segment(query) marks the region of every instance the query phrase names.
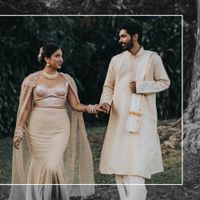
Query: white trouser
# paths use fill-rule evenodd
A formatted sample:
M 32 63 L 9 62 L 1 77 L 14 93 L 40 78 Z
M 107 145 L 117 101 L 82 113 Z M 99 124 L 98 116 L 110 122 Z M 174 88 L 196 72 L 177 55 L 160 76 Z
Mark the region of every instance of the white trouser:
M 147 191 L 145 185 L 145 179 L 142 177 L 138 176 L 120 175 L 115 175 L 115 180 L 117 184 L 121 184 L 117 186 L 120 198 L 120 200 L 146 200 Z M 137 185 L 126 185 L 128 184 L 139 184 Z

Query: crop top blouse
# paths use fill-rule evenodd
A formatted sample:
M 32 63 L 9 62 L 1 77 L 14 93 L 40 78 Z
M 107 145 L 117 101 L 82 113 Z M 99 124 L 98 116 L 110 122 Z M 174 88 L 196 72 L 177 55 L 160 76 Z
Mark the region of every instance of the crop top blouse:
M 33 97 L 34 105 L 40 107 L 50 107 L 54 108 L 54 107 L 58 108 L 62 108 L 65 106 L 66 98 L 68 90 L 68 85 L 60 84 L 54 87 L 48 88 L 47 85 L 43 84 L 39 84 L 34 88 L 33 93 Z

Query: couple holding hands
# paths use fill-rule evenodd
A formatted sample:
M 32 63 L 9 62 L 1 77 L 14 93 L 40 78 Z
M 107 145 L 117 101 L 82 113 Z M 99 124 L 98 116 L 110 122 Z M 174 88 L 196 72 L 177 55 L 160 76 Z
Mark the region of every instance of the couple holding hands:
M 94 179 L 92 154 L 85 129 L 82 112 L 94 113 L 95 114 L 101 112 L 110 113 L 110 117 L 102 150 L 100 164 L 100 172 L 104 174 L 114 174 L 121 200 L 145 200 L 147 192 L 145 186 L 145 178 L 150 178 L 152 174 L 163 171 L 163 165 L 159 137 L 157 133 L 156 93 L 168 89 L 170 82 L 160 57 L 157 53 L 145 49 L 141 46 L 142 40 L 142 27 L 136 23 L 129 23 L 120 27 L 119 36 L 119 41 L 122 47 L 123 52 L 113 57 L 110 62 L 101 97 L 100 104 L 92 105 L 84 105 L 79 100 L 76 84 L 70 75 L 56 71 L 60 69 L 63 62 L 62 51 L 58 45 L 54 44 L 48 44 L 42 47 L 38 56 L 38 60 L 44 66 L 43 70 L 34 73 L 25 78 L 21 87 L 14 139 L 12 174 L 12 184 L 27 184 L 22 186 L 12 185 L 9 200 L 21 199 L 36 200 L 66 200 L 73 196 L 79 196 L 86 197 L 94 193 Z

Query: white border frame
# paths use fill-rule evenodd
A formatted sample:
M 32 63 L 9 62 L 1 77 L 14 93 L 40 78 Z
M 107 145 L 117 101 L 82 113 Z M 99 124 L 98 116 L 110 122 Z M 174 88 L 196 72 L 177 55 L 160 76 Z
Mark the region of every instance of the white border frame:
M 183 147 L 183 79 L 184 75 L 183 66 L 183 21 L 183 15 L 162 15 L 164 14 L 157 15 L 159 14 L 151 15 L 110 15 L 112 14 L 106 15 L 91 15 L 93 14 L 87 15 L 64 15 L 66 14 L 58 15 L 54 15 L 56 14 L 51 15 L 47 14 L 48 15 L 38 15 L 40 14 L 34 15 L 0 15 L 0 17 L 130 17 L 150 17 L 159 16 L 166 17 L 170 16 L 175 17 L 181 17 L 181 156 L 182 154 L 181 161 L 182 165 L 181 166 L 181 183 L 179 184 L 149 184 L 149 183 L 144 185 L 156 186 L 170 186 L 183 185 L 183 178 L 184 180 L 183 173 L 184 169 L 183 168 L 183 154 L 184 156 Z M 1 184 L 0 182 L 0 186 L 3 185 L 67 185 L 88 185 L 103 186 L 107 185 L 109 186 L 124 185 L 122 184 Z M 125 184 L 128 185 L 142 185 L 144 184 Z

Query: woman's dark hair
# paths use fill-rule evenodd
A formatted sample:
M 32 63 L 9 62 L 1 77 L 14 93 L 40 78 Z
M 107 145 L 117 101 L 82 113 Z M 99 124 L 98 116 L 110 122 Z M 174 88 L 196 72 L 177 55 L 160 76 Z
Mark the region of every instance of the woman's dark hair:
M 142 38 L 143 30 L 141 25 L 135 22 L 127 22 L 120 26 L 120 30 L 124 29 L 126 30 L 128 34 L 130 34 L 131 37 L 135 34 L 137 33 L 138 35 L 138 41 L 141 45 L 142 41 Z
M 49 43 L 40 48 L 39 54 L 38 56 L 38 60 L 41 64 L 45 64 L 46 63 L 44 58 L 46 58 L 44 57 L 50 58 L 52 54 L 56 52 L 57 50 L 61 49 L 57 44 L 51 43 Z

